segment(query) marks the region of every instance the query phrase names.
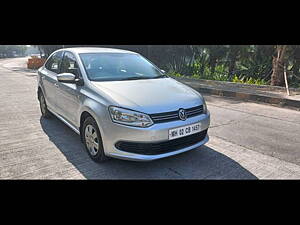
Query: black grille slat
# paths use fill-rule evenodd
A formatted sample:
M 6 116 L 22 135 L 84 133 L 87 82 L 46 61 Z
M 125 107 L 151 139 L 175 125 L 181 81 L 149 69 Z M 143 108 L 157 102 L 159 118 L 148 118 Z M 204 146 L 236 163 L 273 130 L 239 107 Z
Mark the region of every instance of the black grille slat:
M 185 110 L 190 111 L 191 111 L 199 109 L 203 109 L 203 105 L 201 105 L 199 106 L 193 107 Z
M 204 140 L 207 134 L 207 130 L 204 130 L 204 131 L 188 136 L 172 140 L 156 143 L 141 143 L 127 142 L 121 141 L 119 142 L 115 145 L 117 149 L 128 152 L 133 153 L 147 155 L 153 155 L 166 153 L 178 150 L 183 148 L 188 147 Z
M 152 119 L 154 123 L 162 123 L 174 121 L 180 120 L 179 116 L 178 115 L 178 111 L 170 111 L 172 112 L 167 112 L 154 114 L 150 114 L 150 116 Z M 186 110 L 187 119 L 188 118 L 199 115 L 203 113 L 203 105 L 195 107 L 193 107 L 188 109 L 184 109 Z
M 151 117 L 154 119 L 159 119 L 157 120 L 162 119 L 171 119 L 179 117 L 177 116 L 179 115 L 175 115 L 173 116 L 163 116 Z
M 155 114 L 151 114 L 151 116 L 156 117 L 161 117 L 174 115 L 178 115 L 178 111 L 174 111 L 170 112 L 160 113 Z
M 204 111 L 202 110 L 198 110 L 196 111 L 186 112 L 186 114 L 193 114 L 202 113 Z
M 198 111 L 200 112 L 194 112 L 185 114 L 187 115 L 187 118 L 194 116 L 199 115 L 203 113 L 203 111 Z
M 199 111 L 186 112 L 187 115 L 196 114 L 200 114 L 204 111 L 202 110 L 197 110 Z
M 185 112 L 188 113 L 200 112 L 204 111 L 202 109 L 198 109 L 196 110 L 192 110 Z

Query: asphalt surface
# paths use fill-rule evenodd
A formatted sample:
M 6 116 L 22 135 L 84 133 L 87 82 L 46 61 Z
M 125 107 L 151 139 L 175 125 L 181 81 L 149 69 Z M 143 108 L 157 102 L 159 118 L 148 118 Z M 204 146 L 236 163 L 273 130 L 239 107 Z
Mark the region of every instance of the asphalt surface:
M 0 175 L 0 179 L 300 179 L 300 112 L 256 103 L 244 102 L 222 97 L 205 96 L 211 115 L 211 126 L 209 130 L 210 140 L 208 144 L 197 149 L 175 156 L 151 162 L 135 162 L 112 159 L 102 164 L 97 164 L 90 159 L 79 139 L 79 136 L 56 118 L 46 120 L 41 118 L 36 93 L 36 72 L 26 69 L 26 58 L 0 59 Z

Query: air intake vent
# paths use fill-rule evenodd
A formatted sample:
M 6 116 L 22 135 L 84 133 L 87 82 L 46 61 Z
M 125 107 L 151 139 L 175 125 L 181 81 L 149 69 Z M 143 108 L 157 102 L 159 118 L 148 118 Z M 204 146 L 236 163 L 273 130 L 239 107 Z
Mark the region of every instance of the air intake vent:
M 195 134 L 180 138 L 156 143 L 141 143 L 129 142 L 121 141 L 115 144 L 116 148 L 122 151 L 139 154 L 146 155 L 153 155 L 162 154 L 182 149 L 196 144 L 204 140 L 207 134 L 207 130 L 203 130 L 203 131 Z

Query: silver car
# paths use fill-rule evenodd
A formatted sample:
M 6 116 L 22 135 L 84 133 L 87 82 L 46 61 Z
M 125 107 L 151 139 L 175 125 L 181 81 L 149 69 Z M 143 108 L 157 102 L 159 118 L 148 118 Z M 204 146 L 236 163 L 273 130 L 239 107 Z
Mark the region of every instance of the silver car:
M 110 157 L 138 161 L 149 161 L 174 155 L 194 149 L 206 143 L 209 138 L 207 133 L 210 123 L 210 115 L 203 97 L 195 90 L 169 77 L 161 70 L 152 63 L 137 53 L 123 50 L 103 48 L 69 48 L 56 51 L 49 57 L 44 66 L 38 70 L 38 95 L 42 116 L 46 118 L 55 115 L 79 135 L 86 148 L 88 153 L 93 160 L 100 162 Z

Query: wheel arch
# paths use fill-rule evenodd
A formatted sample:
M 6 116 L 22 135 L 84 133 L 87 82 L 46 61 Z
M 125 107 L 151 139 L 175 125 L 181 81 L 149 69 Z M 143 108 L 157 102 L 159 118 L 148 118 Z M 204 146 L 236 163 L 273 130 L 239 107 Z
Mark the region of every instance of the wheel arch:
M 102 127 L 100 126 L 101 122 L 100 120 L 99 122 L 99 118 L 96 114 L 92 109 L 88 107 L 84 107 L 82 110 L 81 115 L 80 113 L 79 128 L 81 140 L 82 142 L 83 138 L 82 140 L 82 135 L 83 131 L 82 133 L 83 124 L 86 118 L 88 117 L 92 117 L 96 122 L 101 135 L 102 135 L 103 131 L 102 132 Z

